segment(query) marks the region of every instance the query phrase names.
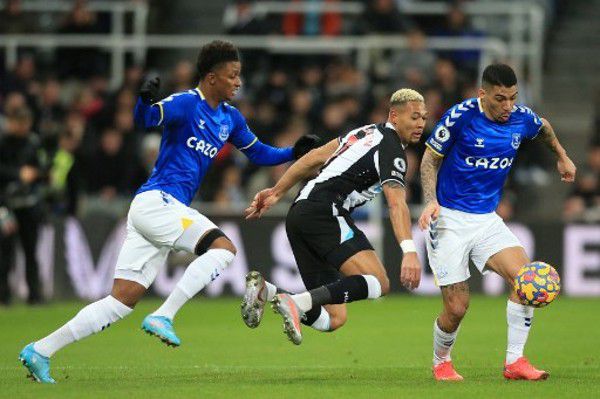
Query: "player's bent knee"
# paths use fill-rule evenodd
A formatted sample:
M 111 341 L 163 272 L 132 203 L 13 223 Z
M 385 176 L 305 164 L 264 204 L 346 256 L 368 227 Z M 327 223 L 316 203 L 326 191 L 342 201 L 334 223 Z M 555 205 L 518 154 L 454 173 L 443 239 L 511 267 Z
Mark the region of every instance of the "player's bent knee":
M 141 298 L 145 292 L 146 288 L 140 284 L 133 281 L 119 279 L 115 279 L 112 290 L 110 295 L 118 301 L 130 308 L 134 308 Z
M 199 256 L 203 255 L 205 253 L 210 249 L 224 249 L 230 251 L 234 256 L 236 253 L 236 248 L 226 235 L 219 229 L 213 229 L 204 234 L 198 241 L 195 247 L 194 253 Z
M 234 255 L 236 255 L 237 251 L 237 250 L 233 243 L 226 237 L 219 237 L 210 245 L 209 249 L 221 249 L 226 250 L 230 252 Z
M 462 301 L 451 301 L 445 305 L 445 308 L 450 317 L 456 320 L 462 320 L 467 312 L 469 306 L 468 302 L 466 303 Z
M 124 305 L 132 309 L 135 308 L 135 307 L 139 301 L 139 299 L 130 299 L 126 297 L 118 297 L 112 294 L 110 295 L 114 297 L 114 298 Z

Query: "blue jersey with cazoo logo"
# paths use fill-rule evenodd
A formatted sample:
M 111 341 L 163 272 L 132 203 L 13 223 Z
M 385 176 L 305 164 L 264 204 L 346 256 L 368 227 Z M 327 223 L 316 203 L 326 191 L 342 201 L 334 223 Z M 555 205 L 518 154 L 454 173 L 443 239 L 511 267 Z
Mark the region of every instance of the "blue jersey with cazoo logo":
M 444 158 L 438 173 L 436 193 L 439 204 L 444 207 L 470 213 L 481 214 L 494 212 L 500 200 L 504 183 L 516 156 L 517 151 L 523 139 L 534 139 L 542 125 L 541 119 L 528 107 L 520 105 L 514 106 L 508 121 L 504 123 L 495 122 L 486 117 L 481 106 L 480 98 L 471 98 L 453 107 L 444 114 L 426 143 L 431 150 Z
M 164 126 L 158 158 L 149 178 L 136 194 L 152 190 L 162 190 L 186 205 L 190 204 L 214 158 L 226 142 L 230 142 L 240 150 L 244 150 L 257 143 L 257 138 L 247 125 L 245 119 L 236 108 L 226 103 L 222 103 L 214 110 L 206 101 L 200 90 L 196 89 L 174 94 L 155 104 L 160 112 L 156 126 Z

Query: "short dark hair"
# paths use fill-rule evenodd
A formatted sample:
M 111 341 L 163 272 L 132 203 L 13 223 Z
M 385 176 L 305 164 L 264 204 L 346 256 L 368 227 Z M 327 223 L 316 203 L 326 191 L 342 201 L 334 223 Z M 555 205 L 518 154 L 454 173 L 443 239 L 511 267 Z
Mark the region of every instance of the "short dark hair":
M 197 62 L 197 72 L 200 79 L 202 79 L 216 67 L 220 64 L 233 61 L 240 61 L 240 55 L 234 44 L 228 41 L 215 40 L 203 46 L 200 51 Z
M 509 87 L 513 86 L 517 84 L 517 79 L 514 70 L 510 66 L 505 64 L 498 63 L 496 64 L 492 64 L 487 66 L 484 71 L 482 77 L 482 85 L 500 86 Z

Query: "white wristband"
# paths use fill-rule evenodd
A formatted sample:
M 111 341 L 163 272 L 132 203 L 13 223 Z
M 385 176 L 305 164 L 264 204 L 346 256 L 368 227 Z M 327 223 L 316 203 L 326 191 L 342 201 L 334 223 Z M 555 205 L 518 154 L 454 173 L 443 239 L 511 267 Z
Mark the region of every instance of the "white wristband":
M 416 253 L 416 247 L 413 240 L 403 240 L 400 244 L 401 250 L 402 248 L 403 253 L 407 253 L 412 252 Z

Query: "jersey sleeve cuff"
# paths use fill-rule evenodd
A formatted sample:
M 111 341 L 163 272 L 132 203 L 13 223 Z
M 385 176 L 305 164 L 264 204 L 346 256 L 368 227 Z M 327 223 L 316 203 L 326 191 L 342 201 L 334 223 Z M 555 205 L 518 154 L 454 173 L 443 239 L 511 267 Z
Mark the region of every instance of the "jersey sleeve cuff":
M 529 139 L 531 140 L 535 139 L 539 134 L 541 130 L 544 127 L 543 123 L 536 132 L 535 135 L 534 135 Z
M 249 148 L 253 145 L 258 141 L 258 139 L 256 136 L 249 144 L 243 147 L 237 148 L 241 151 L 245 150 Z
M 395 182 L 399 184 L 403 187 L 405 187 L 405 183 L 397 179 L 390 178 L 382 181 L 381 184 L 382 186 L 387 183 L 391 182 Z
M 443 154 L 436 150 L 427 142 L 424 144 L 433 152 L 440 157 L 444 157 L 444 154 Z
M 158 122 L 157 121 L 157 126 L 162 124 L 161 123 L 163 122 L 164 118 L 164 111 L 163 107 L 161 103 L 155 103 L 154 105 L 158 106 L 160 114 L 160 118 Z

